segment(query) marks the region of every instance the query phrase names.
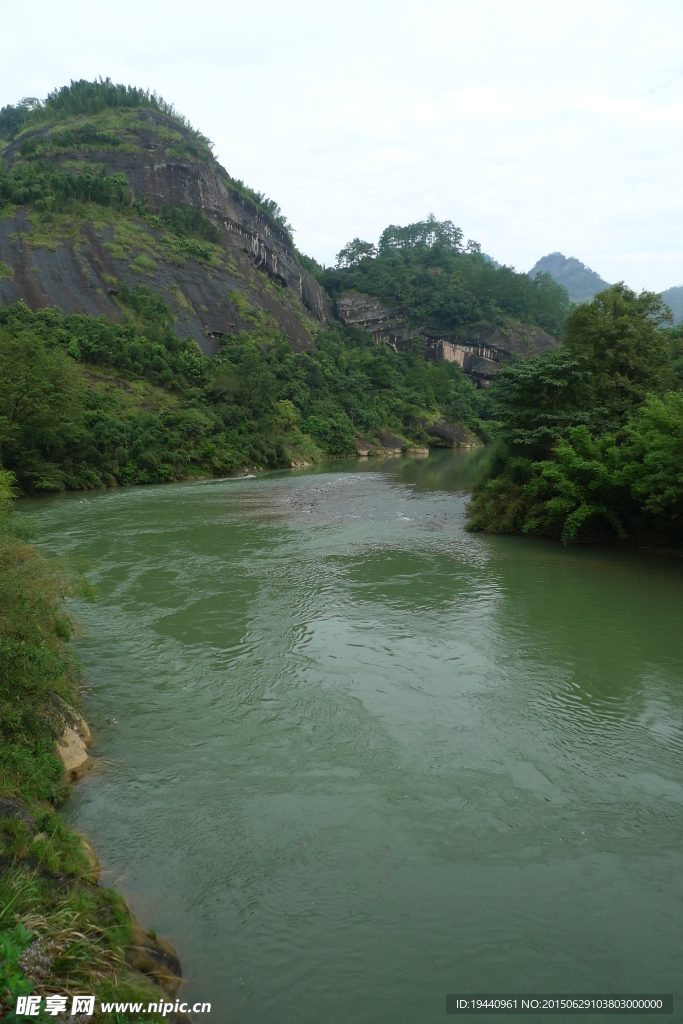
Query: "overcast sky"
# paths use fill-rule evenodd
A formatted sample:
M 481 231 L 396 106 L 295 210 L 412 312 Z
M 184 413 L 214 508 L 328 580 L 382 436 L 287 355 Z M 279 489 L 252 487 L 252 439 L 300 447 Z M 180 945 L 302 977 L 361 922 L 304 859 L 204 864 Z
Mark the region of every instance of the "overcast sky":
M 555 250 L 578 257 L 610 281 L 622 279 L 635 288 L 664 289 L 683 280 L 683 2 L 576 0 L 570 3 L 499 0 L 308 2 L 209 0 L 103 4 L 73 0 L 61 2 L 0 0 L 3 57 L 0 67 L 0 105 L 47 92 L 73 78 L 104 76 L 158 91 L 215 142 L 215 154 L 230 173 L 275 199 L 295 227 L 298 247 L 327 264 L 352 236 L 374 241 L 388 223 L 406 224 L 432 212 L 440 219 L 451 219 L 497 260 L 527 271 L 540 256 Z

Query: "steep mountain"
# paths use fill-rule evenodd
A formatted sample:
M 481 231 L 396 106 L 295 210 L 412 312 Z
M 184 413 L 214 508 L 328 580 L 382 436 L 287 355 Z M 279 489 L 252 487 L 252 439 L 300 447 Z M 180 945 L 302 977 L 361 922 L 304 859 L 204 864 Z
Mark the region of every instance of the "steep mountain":
M 554 252 L 540 259 L 529 272 L 529 276 L 534 280 L 539 273 L 548 273 L 554 281 L 566 288 L 571 302 L 578 304 L 592 300 L 595 294 L 609 287 L 609 283 L 602 279 L 600 275 L 573 257 L 567 258 L 559 252 Z
M 0 124 L 5 133 L 1 198 L 7 201 L 0 224 L 0 302 L 7 305 L 21 299 L 32 309 L 58 305 L 64 312 L 120 318 L 120 288 L 143 284 L 162 295 L 175 315 L 178 334 L 191 336 L 206 355 L 216 353 L 219 337 L 266 322 L 282 330 L 295 351 L 310 347 L 318 325 L 326 321 L 321 288 L 297 260 L 290 235 L 259 200 L 263 199 L 232 179 L 214 158 L 207 140 L 166 107 L 135 90 L 97 96 L 82 82 L 82 89 L 61 90 L 44 108 L 29 113 L 22 124 Z

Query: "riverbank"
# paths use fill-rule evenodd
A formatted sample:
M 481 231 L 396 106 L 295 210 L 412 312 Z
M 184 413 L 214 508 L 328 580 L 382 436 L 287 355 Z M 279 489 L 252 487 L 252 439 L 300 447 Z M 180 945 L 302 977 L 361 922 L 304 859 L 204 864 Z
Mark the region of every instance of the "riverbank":
M 170 945 L 140 927 L 120 894 L 98 885 L 99 865 L 86 839 L 65 824 L 58 810 L 87 763 L 89 730 L 79 713 L 79 669 L 67 645 L 76 628 L 64 607 L 64 598 L 83 585 L 66 571 L 47 563 L 33 546 L 20 536 L 11 510 L 10 474 L 0 474 L 0 953 L 0 1017 L 19 1020 L 14 1013 L 17 996 L 88 993 L 96 996 L 95 1020 L 112 1018 L 100 1012 L 102 999 L 162 1005 L 175 1000 L 181 981 L 180 963 Z M 185 1016 L 151 1012 L 145 1018 L 184 1021 Z M 138 1018 L 121 1011 L 116 1019 L 123 1023 Z

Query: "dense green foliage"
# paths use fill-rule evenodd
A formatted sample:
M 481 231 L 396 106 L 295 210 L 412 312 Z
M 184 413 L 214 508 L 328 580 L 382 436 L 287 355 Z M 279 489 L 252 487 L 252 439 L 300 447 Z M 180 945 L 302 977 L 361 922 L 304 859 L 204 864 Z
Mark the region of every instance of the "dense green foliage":
M 549 275 L 539 274 L 533 281 L 528 275 L 517 273 L 510 267 L 496 267 L 481 253 L 479 245 L 471 240 L 463 247 L 462 232 L 449 221 L 439 222 L 431 217 L 426 221 L 402 227 L 390 226 L 382 234 L 378 247 L 356 239 L 339 252 L 337 266 L 316 275 L 332 296 L 351 290 L 379 297 L 388 305 L 405 312 L 412 318 L 430 323 L 442 330 L 454 329 L 467 323 L 482 321 L 497 323 L 510 317 L 539 327 L 558 338 L 563 334 L 569 303 L 566 290 L 555 283 Z
M 121 172 L 107 177 L 103 171 L 84 171 L 80 175 L 61 171 L 55 166 L 44 162 L 39 164 L 20 164 L 8 171 L 0 165 L 0 210 L 7 204 L 21 205 L 32 204 L 40 211 L 58 211 L 69 207 L 74 200 L 98 203 L 102 205 L 123 207 L 130 206 L 132 195 L 126 175 Z
M 213 243 L 220 243 L 221 233 L 219 229 L 204 217 L 200 210 L 185 205 L 173 204 L 165 204 L 158 215 L 159 220 L 167 230 L 172 231 L 178 238 L 189 238 L 204 239 Z
M 122 286 L 118 297 L 124 314 L 120 323 L 45 309 L 33 314 L 23 303 L 0 310 L 0 451 L 3 466 L 13 471 L 24 491 L 100 486 L 104 484 L 163 481 L 195 474 L 228 474 L 248 465 L 283 467 L 294 461 L 356 452 L 356 436 L 372 436 L 373 431 L 392 430 L 414 442 L 428 443 L 427 425 L 441 418 L 463 424 L 474 434 L 482 428 L 479 417 L 484 399 L 456 364 L 427 362 L 420 350 L 405 355 L 375 344 L 364 331 L 336 328 L 318 334 L 317 350 L 294 354 L 282 334 L 262 329 L 225 338 L 217 358 L 209 361 L 191 340 L 177 338 L 172 314 L 162 299 L 143 286 L 130 289 Z
M 186 119 L 154 92 L 120 84 L 114 84 L 109 78 L 91 82 L 85 80 L 71 81 L 70 85 L 56 89 L 43 101 L 35 99 L 25 100 L 16 106 L 8 105 L 0 109 L 0 139 L 11 140 L 25 129 L 63 121 L 68 118 L 86 114 L 96 114 L 108 108 L 128 109 L 135 108 L 156 110 L 174 119 L 189 131 L 204 148 L 210 149 L 212 144 L 207 138 L 193 128 Z
M 638 295 L 618 284 L 577 309 L 569 317 L 563 346 L 531 361 L 514 363 L 500 371 L 492 394 L 500 442 L 488 476 L 472 500 L 469 511 L 471 527 L 492 532 L 526 532 L 570 541 L 618 538 L 671 546 L 683 544 L 683 396 L 681 392 L 681 331 L 665 329 L 671 318 L 659 297 L 648 293 Z

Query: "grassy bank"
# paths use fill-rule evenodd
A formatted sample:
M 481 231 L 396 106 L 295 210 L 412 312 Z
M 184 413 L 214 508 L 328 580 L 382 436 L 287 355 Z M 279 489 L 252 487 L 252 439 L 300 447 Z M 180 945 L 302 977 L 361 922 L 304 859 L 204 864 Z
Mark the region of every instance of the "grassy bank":
M 78 583 L 50 564 L 22 537 L 11 508 L 10 473 L 0 472 L 0 1019 L 16 1020 L 13 1009 L 18 995 L 93 993 L 100 999 L 159 1001 L 160 991 L 150 978 L 131 967 L 139 937 L 127 907 L 117 892 L 94 885 L 92 862 L 82 838 L 66 825 L 57 809 L 68 793 L 64 770 L 54 747 L 78 703 L 78 669 L 67 647 L 74 625 L 64 606 L 64 598 Z M 120 1022 L 137 1019 L 123 1014 L 103 1018 Z M 153 1012 L 143 1019 L 155 1019 Z

